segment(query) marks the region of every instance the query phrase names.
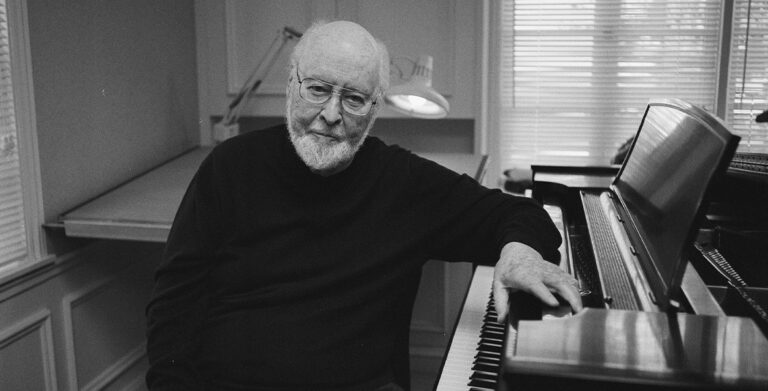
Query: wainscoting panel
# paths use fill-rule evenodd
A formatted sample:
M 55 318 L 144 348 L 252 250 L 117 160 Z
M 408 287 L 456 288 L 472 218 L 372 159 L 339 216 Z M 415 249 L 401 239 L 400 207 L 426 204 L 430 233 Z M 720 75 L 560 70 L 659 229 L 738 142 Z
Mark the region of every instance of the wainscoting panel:
M 162 244 L 121 241 L 95 241 L 90 244 L 56 259 L 51 266 L 0 286 L 0 391 L 71 391 L 80 390 L 135 391 L 145 390 L 143 378 L 147 368 L 145 349 L 145 320 L 144 309 L 151 295 L 152 275 L 160 257 Z
M 151 288 L 151 276 L 143 268 L 131 267 L 116 277 L 98 281 L 80 290 L 65 296 L 62 302 L 69 368 L 69 381 L 70 389 L 91 390 L 101 390 L 121 376 L 127 369 L 133 366 L 144 357 L 145 348 L 144 341 L 145 326 L 144 307 L 148 301 Z
M 0 331 L 0 390 L 20 390 L 29 391 L 39 390 L 46 391 L 57 390 L 52 332 L 50 312 L 46 310 L 42 310 Z

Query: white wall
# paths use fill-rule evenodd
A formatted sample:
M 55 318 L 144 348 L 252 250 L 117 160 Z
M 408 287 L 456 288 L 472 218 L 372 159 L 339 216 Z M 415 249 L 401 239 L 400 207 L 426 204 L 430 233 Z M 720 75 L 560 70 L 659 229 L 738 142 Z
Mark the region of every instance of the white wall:
M 61 213 L 198 144 L 195 33 L 192 0 L 154 1 L 111 1 L 85 0 L 79 1 L 29 0 L 28 13 L 37 119 L 37 124 L 46 221 L 53 221 Z
M 27 0 L 36 114 L 45 216 L 47 222 L 54 222 L 60 214 L 198 144 L 197 81 L 193 0 L 73 1 Z M 151 293 L 152 275 L 162 249 L 161 244 L 104 240 L 96 241 L 67 239 L 58 229 L 46 231 L 50 251 L 55 254 L 54 263 L 0 284 L 0 390 L 69 390 L 82 389 L 141 390 L 146 369 L 144 308 Z

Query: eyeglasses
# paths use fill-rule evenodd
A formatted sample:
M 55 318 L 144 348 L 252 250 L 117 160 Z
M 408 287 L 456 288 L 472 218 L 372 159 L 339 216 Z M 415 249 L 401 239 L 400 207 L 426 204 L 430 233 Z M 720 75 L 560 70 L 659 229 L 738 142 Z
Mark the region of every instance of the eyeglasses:
M 344 88 L 324 81 L 311 78 L 300 78 L 297 65 L 296 70 L 296 74 L 299 85 L 299 94 L 302 99 L 309 103 L 319 105 L 325 104 L 334 94 L 340 95 L 341 106 L 345 112 L 352 115 L 361 116 L 368 114 L 376 101 L 369 95 L 353 89 Z

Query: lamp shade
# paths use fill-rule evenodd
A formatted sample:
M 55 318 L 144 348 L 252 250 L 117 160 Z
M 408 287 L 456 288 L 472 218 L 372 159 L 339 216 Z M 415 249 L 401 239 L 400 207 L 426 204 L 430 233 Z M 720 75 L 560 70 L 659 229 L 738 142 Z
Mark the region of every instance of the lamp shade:
M 445 117 L 450 110 L 450 106 L 447 100 L 440 94 L 432 88 L 432 68 L 433 60 L 432 56 L 419 56 L 411 76 L 406 83 L 391 87 L 385 95 L 385 102 L 396 111 L 415 117 L 420 118 L 436 119 Z

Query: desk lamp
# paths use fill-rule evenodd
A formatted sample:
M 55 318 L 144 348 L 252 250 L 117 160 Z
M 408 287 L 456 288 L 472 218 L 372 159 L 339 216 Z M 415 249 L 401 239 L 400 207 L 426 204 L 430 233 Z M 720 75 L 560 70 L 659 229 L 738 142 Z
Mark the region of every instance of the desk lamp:
M 445 117 L 450 109 L 448 101 L 440 94 L 432 88 L 432 70 L 433 60 L 432 56 L 421 55 L 415 63 L 411 76 L 406 83 L 393 86 L 389 90 L 385 95 L 385 100 L 394 110 L 417 118 L 436 119 Z

